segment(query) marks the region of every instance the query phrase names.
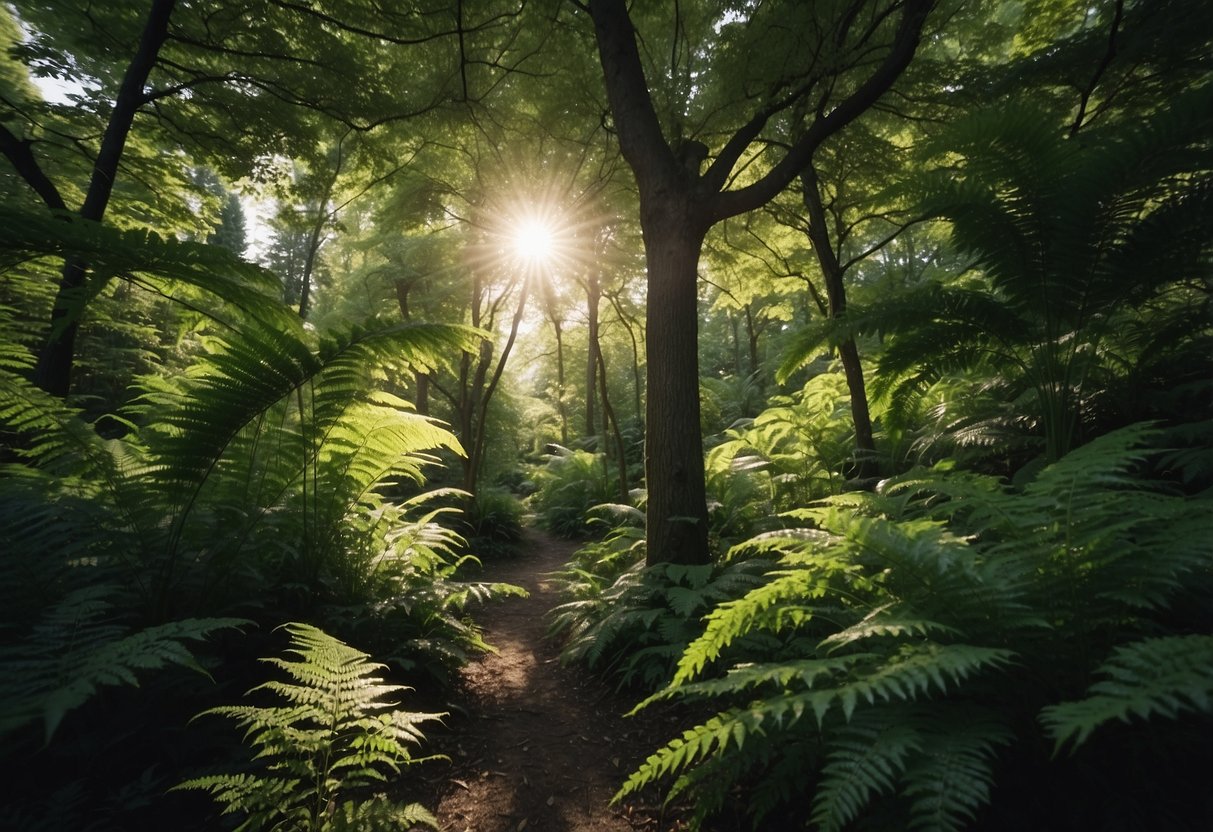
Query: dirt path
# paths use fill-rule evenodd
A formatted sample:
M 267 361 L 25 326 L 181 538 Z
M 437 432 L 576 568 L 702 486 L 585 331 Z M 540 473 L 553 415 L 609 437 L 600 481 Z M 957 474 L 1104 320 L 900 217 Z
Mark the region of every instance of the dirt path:
M 500 651 L 474 662 L 463 670 L 464 698 L 469 714 L 448 718 L 451 733 L 433 737 L 429 748 L 452 758 L 437 786 L 436 813 L 445 832 L 606 832 L 677 829 L 679 824 L 658 818 L 656 810 L 636 806 L 612 807 L 608 802 L 621 780 L 651 751 L 662 731 L 649 724 L 620 716 L 635 702 L 615 694 L 580 669 L 560 666 L 557 649 L 545 639 L 545 613 L 560 601 L 546 574 L 565 565 L 575 546 L 530 531 L 519 557 L 487 565 L 483 578 L 525 586 L 531 596 L 495 602 L 477 612 L 487 640 Z

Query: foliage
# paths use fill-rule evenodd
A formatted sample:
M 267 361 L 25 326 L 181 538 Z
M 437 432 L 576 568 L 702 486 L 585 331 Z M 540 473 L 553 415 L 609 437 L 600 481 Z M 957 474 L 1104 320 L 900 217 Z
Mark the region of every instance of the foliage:
M 587 529 L 587 515 L 590 509 L 597 505 L 611 502 L 619 492 L 612 480 L 613 469 L 606 463 L 604 455 L 555 445 L 543 468 L 536 471 L 533 478 L 539 489 L 531 498 L 531 503 L 543 527 L 565 537 L 575 538 L 585 536 Z
M 522 506 L 507 488 L 481 486 L 471 499 L 465 511 L 465 521 L 467 525 L 469 546 L 472 551 L 483 557 L 490 557 L 513 554 L 522 538 Z
M 204 350 L 183 375 L 143 379 L 139 400 L 106 426 L 125 435 L 105 441 L 76 409 L 38 389 L 24 376 L 33 359 L 22 346 L 0 338 L 0 417 L 7 459 L 0 477 L 5 610 L 16 644 L 4 657 L 26 673 L 5 675 L 6 731 L 42 717 L 52 732 L 64 712 L 91 698 L 67 738 L 56 732 L 56 745 L 37 778 L 40 788 L 71 787 L 72 769 L 54 765 L 93 742 L 132 755 L 96 781 L 98 789 L 130 784 L 134 803 L 156 801 L 164 773 L 143 777 L 140 763 L 170 755 L 175 704 L 161 683 L 124 698 L 94 696 L 97 686 L 133 682 L 140 670 L 194 662 L 183 645 L 236 620 L 195 616 L 235 610 L 262 621 L 281 620 L 287 610 L 317 617 L 350 618 L 400 637 L 395 654 L 440 676 L 484 643 L 462 613 L 466 604 L 507 588 L 455 580 L 454 539 L 427 514 L 414 521 L 417 504 L 386 499 L 401 478 L 416 488 L 431 447 L 458 445 L 450 434 L 382 390 L 384 370 L 434 364 L 466 338 L 456 330 L 425 326 L 353 328 L 312 345 L 302 330 L 269 327 L 247 318 L 226 338 L 204 338 Z M 145 704 L 112 725 L 97 716 L 127 708 L 133 700 Z M 91 794 L 81 807 L 120 800 L 119 794 Z M 206 688 L 178 695 L 182 702 L 205 704 Z M 116 827 L 140 823 L 118 806 Z M 238 663 L 240 651 L 229 643 L 227 660 Z M 15 801 L 14 818 L 26 811 Z
M 1207 497 L 1184 497 L 1149 479 L 1141 467 L 1160 434 L 1140 425 L 1096 440 L 1041 471 L 1021 492 L 990 478 L 940 469 L 889 479 L 876 495 L 845 494 L 788 515 L 811 525 L 757 536 L 733 552 L 773 554 L 780 559 L 771 579 L 741 598 L 718 605 L 707 618 L 705 631 L 683 653 L 671 683 L 656 697 L 712 701 L 724 709 L 653 754 L 628 780 L 619 795 L 672 776 L 671 795 L 690 794 L 701 818 L 720 807 L 732 782 L 754 782 L 749 809 L 757 820 L 796 808 L 807 779 L 814 784 L 810 820 L 824 829 L 840 829 L 865 812 L 904 828 L 960 829 L 985 814 L 998 771 L 1038 766 L 1042 797 L 1087 805 L 1087 823 L 1100 825 L 1095 796 L 1057 795 L 1039 739 L 1041 725 L 1059 746 L 1072 738 L 1078 746 L 1134 714 L 1130 737 L 1141 719 L 1180 718 L 1186 711 L 1206 731 L 1212 716 L 1208 660 L 1210 620 L 1198 601 L 1213 580 L 1213 522 Z M 751 652 L 725 653 L 757 633 L 793 644 L 796 658 L 770 662 Z M 997 804 L 991 809 L 1007 827 L 1038 824 L 1031 807 Z M 1126 762 L 1090 753 L 1082 761 L 1108 775 Z M 1200 769 L 1199 755 L 1170 767 Z M 1186 786 L 1172 783 L 1167 792 L 1173 800 Z M 1154 636 L 1161 628 L 1188 635 Z
M 264 689 L 278 701 L 272 705 L 232 705 L 213 708 L 201 714 L 232 718 L 244 729 L 246 741 L 256 750 L 254 770 L 239 773 L 204 776 L 186 781 L 176 788 L 205 790 L 224 806 L 223 814 L 239 813 L 245 817 L 238 830 L 282 829 L 317 830 L 399 829 L 420 823 L 438 829 L 437 821 L 420 805 L 401 806 L 381 798 L 352 800 L 349 792 L 386 781 L 388 774 L 399 775 L 401 767 L 424 761 L 413 757 L 410 748 L 425 739 L 419 726 L 442 715 L 404 711 L 385 698 L 409 689 L 384 682 L 377 672 L 383 667 L 369 661 L 369 657 L 310 625 L 293 623 L 284 626 L 291 637 L 291 659 L 269 658 L 262 660 L 285 673 L 290 681 L 269 681 L 248 692 L 251 696 Z
M 505 583 L 472 581 L 461 576 L 479 562 L 472 556 L 458 554 L 467 546 L 463 538 L 442 522 L 445 516 L 459 513 L 454 508 L 439 506 L 414 517 L 414 511 L 450 496 L 462 497 L 464 493 L 439 490 L 424 493 L 398 504 L 377 498 L 374 511 L 349 519 L 350 526 L 362 532 L 364 544 L 359 547 L 350 575 L 355 581 L 319 611 L 327 626 L 348 640 L 367 645 L 384 661 L 415 675 L 420 673 L 441 683 L 449 683 L 451 671 L 465 663 L 473 653 L 490 649 L 466 614 L 471 606 L 496 597 L 525 594 L 521 588 Z
M 1194 288 L 1209 280 L 1210 242 L 1206 232 L 1213 209 L 1213 161 L 1209 154 L 1211 85 L 1205 84 L 1170 99 L 1135 124 L 1088 128 L 1078 137 L 1066 137 L 1057 117 L 1026 105 L 975 113 L 956 123 L 929 147 L 940 166 L 911 178 L 905 189 L 916 195 L 924 212 L 951 221 L 953 246 L 979 270 L 980 278 L 934 282 L 849 312 L 846 319 L 807 331 L 782 367 L 785 376 L 812 355 L 823 337 L 834 341 L 863 332 L 896 333 L 879 357 L 877 394 L 889 394 L 895 407 L 903 407 L 945 374 L 971 369 L 1009 382 L 999 392 L 1025 410 L 1050 462 L 1105 427 L 1162 414 L 1143 412 L 1143 393 L 1208 377 L 1208 295 Z
M 562 596 L 570 599 L 552 609 L 550 632 L 563 640 L 562 661 L 583 663 L 588 667 L 618 678 L 620 685 L 652 690 L 669 680 L 678 656 L 701 631 L 701 618 L 716 605 L 735 598 L 761 582 L 769 563 L 758 558 L 721 567 L 666 564 L 645 567 L 643 528 L 625 524 L 612 529 L 605 539 L 580 548 L 566 569 L 556 574 Z
M 849 394 L 841 372 L 828 372 L 815 375 L 791 396 L 775 396 L 755 418 L 738 422 L 724 433 L 724 441 L 709 451 L 707 458 L 709 493 L 718 501 L 714 513 L 729 518 L 748 510 L 748 522 L 736 523 L 745 536 L 756 531 L 756 520 L 843 490 L 845 469 L 853 453 L 853 431 L 848 408 Z
M 44 741 L 49 744 L 64 716 L 93 697 L 100 687 L 118 685 L 139 686 L 137 674 L 172 664 L 190 666 L 205 674 L 185 645 L 189 641 L 199 641 L 218 630 L 236 627 L 246 622 L 236 619 L 186 619 L 134 630 L 116 620 L 114 585 L 85 586 L 70 592 L 43 613 L 42 618 L 0 650 L 0 715 L 0 736 L 39 720 L 44 724 Z M 15 630 L 20 622 L 9 622 L 6 629 Z

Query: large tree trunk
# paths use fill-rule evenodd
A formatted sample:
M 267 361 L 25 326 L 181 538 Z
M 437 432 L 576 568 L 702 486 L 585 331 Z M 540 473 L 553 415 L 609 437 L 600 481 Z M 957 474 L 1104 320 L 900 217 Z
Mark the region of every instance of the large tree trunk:
M 177 0 L 153 0 L 136 52 L 126 70 L 94 164 L 88 190 L 79 217 L 99 223 L 103 218 L 111 196 L 119 165 L 136 112 L 147 100 L 144 89 L 160 50 L 167 38 L 169 21 Z M 63 397 L 69 393 L 85 281 L 88 270 L 87 265 L 75 257 L 65 262 L 51 316 L 49 336 L 39 356 L 34 377 L 35 383 L 52 395 Z
M 803 200 L 809 217 L 808 235 L 823 275 L 828 300 L 829 318 L 836 319 L 845 316 L 847 302 L 842 269 L 828 229 L 824 207 L 814 166 L 811 162 L 803 172 L 801 178 Z M 873 476 L 875 466 L 875 447 L 863 372 L 856 344 L 852 338 L 847 338 L 839 347 L 839 353 L 850 395 L 850 405 L 855 432 L 856 456 L 854 474 L 860 478 Z
M 646 355 L 648 371 L 646 419 L 645 471 L 648 496 L 647 511 L 648 562 L 699 564 L 709 562 L 708 527 L 700 417 L 698 351 L 697 266 L 704 233 L 682 211 L 650 205 L 641 209 L 648 276 Z

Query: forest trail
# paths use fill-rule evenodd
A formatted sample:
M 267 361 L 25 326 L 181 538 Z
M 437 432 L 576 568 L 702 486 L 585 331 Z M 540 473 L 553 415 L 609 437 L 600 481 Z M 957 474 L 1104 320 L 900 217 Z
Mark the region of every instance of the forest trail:
M 548 575 L 564 566 L 577 545 L 529 529 L 517 557 L 486 563 L 482 578 L 524 586 L 530 596 L 493 602 L 475 611 L 486 639 L 499 653 L 485 655 L 463 669 L 460 701 L 468 711 L 448 718 L 449 733 L 432 735 L 428 750 L 450 756 L 451 763 L 433 774 L 441 778 L 433 806 L 444 832 L 613 832 L 678 829 L 676 822 L 659 820 L 656 810 L 608 804 L 616 788 L 663 736 L 651 720 L 622 717 L 635 701 L 619 694 L 579 668 L 560 665 L 558 648 L 545 637 L 547 612 L 561 601 Z

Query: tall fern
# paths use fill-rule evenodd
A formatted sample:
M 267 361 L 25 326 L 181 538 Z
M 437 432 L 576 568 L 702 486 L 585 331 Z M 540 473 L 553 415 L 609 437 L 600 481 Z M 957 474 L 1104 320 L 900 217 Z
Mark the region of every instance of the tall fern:
M 1043 770 L 1041 725 L 1058 746 L 1079 744 L 1112 723 L 1182 718 L 1213 726 L 1208 654 L 1212 623 L 1200 608 L 1213 579 L 1213 516 L 1206 497 L 1188 498 L 1142 476 L 1143 465 L 1161 434 L 1150 426 L 1138 426 L 1095 440 L 1046 468 L 1020 492 L 991 478 L 938 470 L 887 480 L 876 494 L 846 494 L 787 515 L 804 527 L 761 535 L 741 545 L 735 555 L 757 553 L 779 557 L 768 581 L 739 598 L 720 604 L 707 616 L 703 633 L 685 649 L 671 683 L 649 701 L 671 698 L 712 702 L 721 712 L 658 749 L 623 785 L 621 796 L 656 782 L 672 780 L 670 795 L 690 795 L 703 815 L 720 806 L 730 783 L 743 782 L 761 790 L 755 818 L 790 814 L 824 829 L 840 829 L 873 812 L 896 828 L 959 830 L 981 818 L 994 797 L 997 772 L 1008 758 Z M 796 809 L 808 783 L 814 787 L 808 816 Z M 999 811 L 1013 815 L 1025 808 L 1002 806 Z

